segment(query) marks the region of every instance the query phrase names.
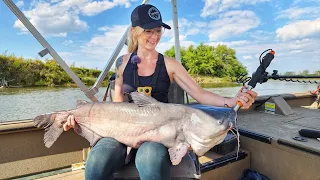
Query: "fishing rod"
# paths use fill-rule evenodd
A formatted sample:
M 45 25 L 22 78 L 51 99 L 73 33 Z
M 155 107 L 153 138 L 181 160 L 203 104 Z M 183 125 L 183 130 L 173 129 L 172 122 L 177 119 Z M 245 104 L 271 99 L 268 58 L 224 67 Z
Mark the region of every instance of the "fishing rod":
M 267 49 L 259 56 L 260 65 L 252 76 L 249 81 L 247 85 L 244 86 L 246 87 L 242 89 L 242 92 L 247 92 L 247 90 L 250 90 L 254 88 L 258 82 L 262 83 L 261 81 L 261 77 L 265 75 L 267 67 L 269 66 L 271 62 L 274 58 L 275 51 L 271 49 Z M 240 110 L 238 109 L 243 106 L 241 102 L 239 101 L 237 101 L 237 102 L 233 109 L 236 111 Z M 262 59 L 261 61 L 261 57 L 265 52 L 268 52 Z
M 261 82 L 265 82 L 269 79 L 284 81 L 298 82 L 303 83 L 319 84 L 320 83 L 314 80 L 312 82 L 311 80 L 307 81 L 303 80 L 298 80 L 300 79 L 311 79 L 320 78 L 320 75 L 280 75 L 278 74 L 278 70 L 273 70 L 273 72 L 270 76 L 266 71 L 261 77 L 260 83 Z M 297 79 L 297 80 L 293 80 L 293 79 Z

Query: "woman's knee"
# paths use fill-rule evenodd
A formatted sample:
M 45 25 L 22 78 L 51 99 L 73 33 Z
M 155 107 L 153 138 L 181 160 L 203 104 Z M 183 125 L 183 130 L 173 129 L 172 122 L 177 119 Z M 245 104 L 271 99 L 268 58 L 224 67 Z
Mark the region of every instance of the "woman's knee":
M 145 159 L 143 160 L 150 159 L 154 159 L 153 157 L 165 158 L 169 156 L 167 148 L 163 145 L 159 143 L 153 142 L 144 142 L 139 148 L 137 152 L 137 156 L 138 160 L 141 158 Z
M 112 138 L 101 138 L 97 143 L 91 150 L 88 157 L 86 164 L 86 177 L 91 176 L 105 176 L 110 175 L 114 171 L 119 168 L 124 164 L 126 153 L 126 146 L 120 143 L 114 139 Z
M 147 173 L 146 171 L 150 171 L 150 173 L 158 171 L 169 171 L 170 167 L 170 159 L 169 154 L 167 148 L 163 145 L 159 143 L 151 142 L 144 142 L 139 148 L 136 155 L 135 162 L 137 167 L 139 171 L 143 171 Z
M 123 144 L 112 138 L 101 138 L 97 143 L 91 150 L 89 156 L 94 157 L 94 160 L 98 160 L 102 158 L 106 159 L 104 160 L 113 159 L 120 159 L 125 157 L 126 151 L 126 146 Z

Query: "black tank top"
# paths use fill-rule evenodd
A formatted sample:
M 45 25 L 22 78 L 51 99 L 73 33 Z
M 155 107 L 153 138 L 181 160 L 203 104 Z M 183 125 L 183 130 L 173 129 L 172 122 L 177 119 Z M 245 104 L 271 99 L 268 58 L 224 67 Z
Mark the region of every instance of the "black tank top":
M 151 86 L 152 88 L 151 96 L 157 100 L 161 102 L 167 103 L 168 101 L 168 94 L 171 82 L 164 62 L 164 58 L 162 54 L 160 53 L 158 54 L 158 58 L 156 66 L 156 68 L 153 74 L 149 76 L 140 76 L 139 77 L 137 69 L 138 70 L 137 64 L 131 61 L 132 57 L 136 55 L 136 52 L 133 52 L 130 57 L 128 62 L 124 70 L 123 75 L 123 87 L 124 93 L 129 93 L 137 90 L 137 87 Z

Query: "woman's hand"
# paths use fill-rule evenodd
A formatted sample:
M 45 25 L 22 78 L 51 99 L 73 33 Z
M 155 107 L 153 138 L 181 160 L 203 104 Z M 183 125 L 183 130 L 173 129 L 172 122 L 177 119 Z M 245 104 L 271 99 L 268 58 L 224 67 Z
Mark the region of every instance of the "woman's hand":
M 74 127 L 76 122 L 75 123 L 75 119 L 73 115 L 69 115 L 67 119 L 66 123 L 63 124 L 63 127 L 64 131 L 68 131 L 70 129 Z
M 246 87 L 242 87 L 237 94 L 235 99 L 237 99 L 235 100 L 241 102 L 242 106 L 241 108 L 243 109 L 247 109 L 254 103 L 255 99 L 256 98 L 258 94 L 255 92 L 251 90 L 246 90 L 246 92 L 242 92 L 242 90 Z

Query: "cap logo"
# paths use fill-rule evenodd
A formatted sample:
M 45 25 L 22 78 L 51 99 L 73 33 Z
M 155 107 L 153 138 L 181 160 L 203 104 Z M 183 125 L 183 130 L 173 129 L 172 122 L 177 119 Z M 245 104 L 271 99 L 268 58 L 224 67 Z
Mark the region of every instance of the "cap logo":
M 155 20 L 159 20 L 160 18 L 160 13 L 156 8 L 152 7 L 151 7 L 148 12 L 149 17 Z

